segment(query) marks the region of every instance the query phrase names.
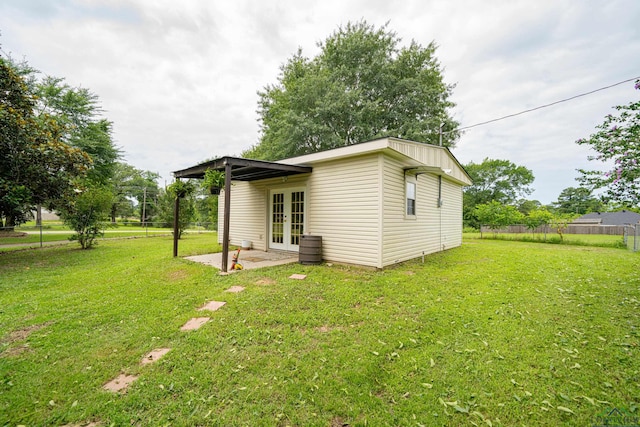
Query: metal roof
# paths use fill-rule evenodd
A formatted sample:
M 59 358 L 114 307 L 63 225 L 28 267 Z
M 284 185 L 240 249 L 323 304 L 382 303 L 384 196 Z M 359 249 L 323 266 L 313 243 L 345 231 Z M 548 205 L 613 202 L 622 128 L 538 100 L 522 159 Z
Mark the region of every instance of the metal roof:
M 293 175 L 312 172 L 312 167 L 296 165 L 289 165 L 275 162 L 271 162 L 226 156 L 221 158 L 199 164 L 189 168 L 173 172 L 174 178 L 194 178 L 201 179 L 204 177 L 206 170 L 215 170 L 224 172 L 227 165 L 231 165 L 231 179 L 239 181 L 249 181 Z

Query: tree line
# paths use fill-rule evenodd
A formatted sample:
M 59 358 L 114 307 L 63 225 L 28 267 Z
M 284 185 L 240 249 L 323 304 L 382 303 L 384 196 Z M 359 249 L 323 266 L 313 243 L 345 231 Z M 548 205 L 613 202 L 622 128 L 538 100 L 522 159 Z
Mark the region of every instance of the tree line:
M 9 231 L 31 219 L 32 213 L 44 208 L 57 213 L 74 232 L 72 239 L 77 240 L 83 248 L 90 248 L 103 233 L 105 220 L 115 224 L 118 218 L 130 221 L 135 217 L 140 224 L 153 223 L 166 226 L 173 222 L 172 196 L 158 185 L 159 173 L 141 170 L 124 162 L 121 150 L 115 145 L 112 134 L 113 123 L 103 117 L 98 96 L 88 89 L 67 84 L 63 78 L 44 76 L 25 61 L 18 62 L 7 56 L 0 56 L 0 230 Z M 211 203 L 200 202 L 197 209 L 194 201 L 194 211 L 206 221 L 211 215 Z

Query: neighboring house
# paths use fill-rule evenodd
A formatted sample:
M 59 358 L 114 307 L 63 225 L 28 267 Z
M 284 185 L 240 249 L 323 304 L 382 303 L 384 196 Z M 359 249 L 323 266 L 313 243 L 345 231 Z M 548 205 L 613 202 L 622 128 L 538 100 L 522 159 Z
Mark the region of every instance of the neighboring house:
M 380 268 L 427 254 L 459 246 L 462 242 L 462 187 L 471 184 L 470 177 L 447 148 L 390 137 L 275 162 L 262 162 L 226 157 L 175 172 L 176 178 L 201 178 L 207 168 L 231 171 L 232 188 L 227 197 L 220 196 L 219 212 L 223 212 L 225 199 L 230 200 L 230 215 L 223 221 L 219 221 L 219 240 L 223 241 L 225 222 L 229 222 L 228 235 L 230 244 L 240 246 L 243 241 L 252 241 L 252 249 L 298 251 L 302 234 L 322 236 L 322 258 L 327 261 L 356 264 Z
M 583 215 L 572 222 L 573 225 L 591 225 L 614 226 L 620 226 L 636 224 L 640 222 L 640 214 L 631 211 L 624 210 L 616 212 L 596 212 Z
M 60 217 L 55 213 L 43 208 L 42 210 L 41 208 L 41 219 L 44 221 L 56 221 L 60 220 Z M 32 211 L 31 214 L 34 219 L 37 218 L 37 211 Z

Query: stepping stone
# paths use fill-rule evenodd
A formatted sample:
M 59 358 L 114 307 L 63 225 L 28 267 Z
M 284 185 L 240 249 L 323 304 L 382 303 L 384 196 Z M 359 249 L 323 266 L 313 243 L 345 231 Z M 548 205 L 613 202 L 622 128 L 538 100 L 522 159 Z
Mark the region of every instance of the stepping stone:
M 217 310 L 226 304 L 226 302 L 211 301 L 207 303 L 202 307 L 197 310 L 201 311 L 205 310 L 210 311 L 215 311 Z
M 141 364 L 144 365 L 152 363 L 157 361 L 165 355 L 172 349 L 168 348 L 160 348 L 152 351 L 146 355 L 144 357 L 141 361 Z
M 242 292 L 245 288 L 241 286 L 233 286 L 228 289 L 224 291 L 226 292 L 233 293 L 237 293 Z
M 211 319 L 208 317 L 202 317 L 198 318 L 193 318 L 188 321 L 182 326 L 180 330 L 185 331 L 196 330 L 209 321 Z
M 307 276 L 303 274 L 294 274 L 289 277 L 291 279 L 300 280 L 304 280 Z
M 132 375 L 120 374 L 118 377 L 107 383 L 102 387 L 106 390 L 112 392 L 125 392 L 129 385 L 135 381 L 139 377 Z

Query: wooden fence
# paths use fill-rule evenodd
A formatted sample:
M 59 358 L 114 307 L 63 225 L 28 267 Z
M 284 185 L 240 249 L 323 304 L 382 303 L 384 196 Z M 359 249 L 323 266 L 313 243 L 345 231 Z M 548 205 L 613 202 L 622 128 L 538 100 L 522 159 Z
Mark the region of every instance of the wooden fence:
M 566 234 L 593 234 L 614 235 L 618 235 L 622 236 L 624 233 L 625 226 L 601 225 L 589 225 L 569 224 L 563 233 Z M 512 225 L 510 226 L 494 230 L 486 226 L 482 226 L 481 231 L 484 233 L 545 233 L 545 225 L 532 230 L 523 225 Z M 557 229 L 546 225 L 546 232 L 549 234 L 553 234 L 557 233 Z

